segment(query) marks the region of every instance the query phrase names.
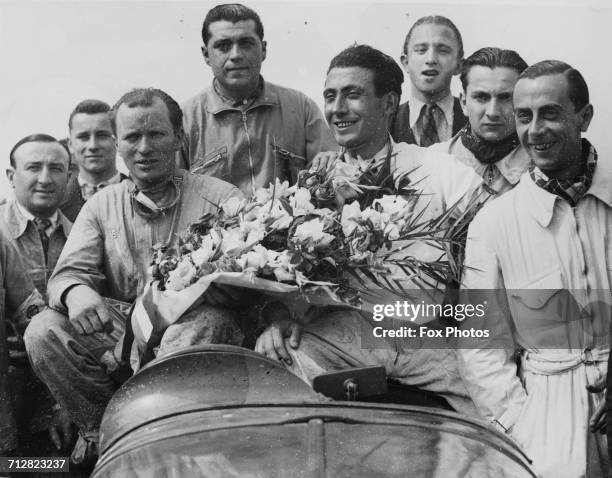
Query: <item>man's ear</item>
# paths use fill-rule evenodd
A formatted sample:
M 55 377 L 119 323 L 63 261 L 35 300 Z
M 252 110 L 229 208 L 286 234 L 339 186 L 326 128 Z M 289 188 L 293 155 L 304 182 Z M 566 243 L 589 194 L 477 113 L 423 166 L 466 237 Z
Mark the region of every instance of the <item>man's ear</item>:
M 400 58 L 401 62 L 402 65 L 405 71 L 408 72 L 408 57 L 407 53 L 403 53 Z
M 465 91 L 461 90 L 459 98 L 461 107 L 463 113 L 465 117 L 468 117 L 468 115 L 466 103 L 466 95 Z
M 459 75 L 461 72 L 464 60 L 465 59 L 461 58 L 457 60 L 456 65 L 453 71 L 453 76 Z
M 201 48 L 202 54 L 206 64 L 210 66 L 209 56 L 208 54 L 208 50 L 206 45 L 203 45 Z
M 392 91 L 387 93 L 382 97 L 384 109 L 384 115 L 389 118 L 394 115 L 398 108 L 400 99 L 398 94 Z
M 6 175 L 9 182 L 12 188 L 14 188 L 14 183 L 13 183 L 15 171 L 13 167 L 10 167 L 6 169 Z
M 589 126 L 594 114 L 594 110 L 592 104 L 586 104 L 579 113 L 581 117 L 581 132 L 587 132 Z
M 264 40 L 262 40 L 262 62 L 266 59 L 267 53 L 267 42 Z

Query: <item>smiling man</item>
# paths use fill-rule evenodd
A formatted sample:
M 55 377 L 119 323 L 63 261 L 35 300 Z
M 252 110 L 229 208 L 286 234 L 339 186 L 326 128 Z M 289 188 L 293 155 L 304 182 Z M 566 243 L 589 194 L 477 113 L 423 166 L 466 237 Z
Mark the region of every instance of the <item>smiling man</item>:
M 515 51 L 488 47 L 480 49 L 464 60 L 460 77 L 463 88 L 460 98 L 462 108 L 468 119 L 466 126 L 450 140 L 431 146 L 432 149 L 447 152 L 463 163 L 473 168 L 483 179 L 485 189 L 492 196 L 500 194 L 514 187 L 531 163 L 526 151 L 521 147 L 516 132 L 512 96 L 518 77 L 528 66 Z
M 579 72 L 566 63 L 549 59 L 532 65 L 520 75 L 513 96 L 518 137 L 534 163 L 515 188 L 485 206 L 476 216 L 469 228 L 466 250 L 464 284 L 466 289 L 502 291 L 502 309 L 490 308 L 484 326 L 511 340 L 514 350 L 500 350 L 494 347 L 461 350 L 461 369 L 476 404 L 486 417 L 513 437 L 534 461 L 535 469 L 541 477 L 607 477 L 604 437 L 600 434 L 605 428 L 604 388 L 606 383 L 611 306 L 612 264 L 612 169 L 609 162 L 598 160 L 596 150 L 581 134 L 587 131 L 593 115 L 587 84 Z
M 330 63 L 324 89 L 325 114 L 336 139 L 343 151 L 319 155 L 313 163 L 313 168 L 324 167 L 337 160 L 352 161 L 358 157 L 375 162 L 381 161 L 395 176 L 409 172 L 410 181 L 421 194 L 415 198 L 413 215 L 423 222 L 434 219 L 457 202 L 457 214 L 462 212 L 463 201 L 482 182 L 472 169 L 445 154 L 417 146 L 394 142 L 387 131 L 388 120 L 395 110 L 401 95 L 403 71 L 391 57 L 367 45 L 355 45 L 339 53 Z M 429 350 L 419 346 L 403 348 L 401 342 L 388 339 L 373 340 L 372 314 L 351 310 L 335 311 L 311 309 L 303 329 L 297 322 L 283 321 L 272 324 L 257 340 L 256 350 L 274 359 L 283 358 L 283 363 L 304 380 L 310 383 L 316 375 L 332 370 L 361 366 L 384 365 L 388 375 L 401 382 L 442 396 L 456 411 L 473 415 L 477 414 L 458 373 L 455 351 L 449 349 Z M 413 244 L 397 255 L 398 259 L 407 256 L 417 257 L 422 261 L 440 259 L 441 251 L 422 242 Z M 362 295 L 365 310 L 374 303 L 394 302 L 399 298 L 372 284 Z M 428 301 L 442 301 L 443 291 L 430 289 L 418 297 Z M 427 288 L 425 284 L 406 276 L 402 285 L 410 289 Z
M 258 187 L 267 187 L 276 177 L 294 183 L 298 173 L 318 152 L 333 149 L 335 145 L 330 132 L 316 104 L 301 92 L 266 82 L 260 74 L 261 66 L 266 57 L 267 49 L 262 22 L 256 12 L 240 4 L 223 4 L 210 9 L 204 21 L 202 31 L 202 51 L 206 64 L 211 67 L 214 77 L 212 86 L 192 98 L 183 105 L 185 136 L 179 161 L 180 166 L 198 174 L 211 175 L 230 182 L 250 196 Z
M 15 199 L 0 206 L 0 224 L 12 240 L 20 254 L 28 272 L 40 293 L 46 294 L 47 283 L 60 255 L 73 224 L 57 209 L 65 193 L 69 175 L 70 156 L 68 150 L 52 136 L 41 134 L 34 134 L 21 139 L 12 149 L 9 156 L 11 166 L 7 171 L 8 180 L 14 191 Z
M 116 166 L 116 147 L 110 122 L 110 106 L 106 103 L 92 98 L 79 103 L 71 113 L 68 121 L 69 131 L 69 138 L 68 142 L 72 155 L 78 166 L 78 173 L 71 176 L 64 199 L 60 207 L 63 213 L 73 222 L 85 202 L 93 196 L 98 190 L 111 184 L 118 183 L 128 177 L 118 172 Z
M 9 182 L 14 191 L 14 199 L 0 206 L 0 228 L 12 244 L 20 258 L 20 270 L 4 270 L 7 295 L 20 293 L 17 289 L 24 286 L 20 280 L 12 281 L 25 273 L 42 297 L 46 296 L 48 280 L 54 269 L 73 225 L 58 209 L 68 183 L 70 156 L 67 148 L 51 136 L 44 134 L 33 134 L 25 137 L 16 143 L 9 155 L 11 167 L 6 171 Z M 27 360 L 22 337 L 26 322 L 16 323 L 7 318 L 10 326 L 0 322 L 8 333 L 10 368 L 10 377 L 17 377 L 12 384 L 12 392 L 18 414 L 17 423 L 21 437 L 20 451 L 35 449 L 42 454 L 51 455 L 59 450 L 53 450 L 45 429 L 49 429 L 58 439 L 58 448 L 70 446 L 71 438 L 70 423 L 65 414 L 53 413 L 53 421 L 48 419 L 54 403 L 45 387 L 36 379 Z M 41 307 L 30 309 L 28 319 L 43 308 L 41 299 Z
M 97 454 L 97 431 L 106 405 L 118 385 L 114 373 L 121 364 L 115 348 L 123 330 L 130 305 L 151 278 L 147 272 L 152 258 L 152 246 L 160 242 L 172 247 L 177 245 L 178 235 L 203 215 L 217 211 L 217 205 L 234 196 L 242 197 L 241 193 L 230 184 L 215 178 L 195 175 L 175 168 L 175 154 L 182 140 L 182 113 L 177 103 L 163 91 L 155 89 L 138 89 L 127 93 L 113 107 L 111 121 L 118 149 L 130 173 L 130 179 L 104 188 L 87 201 L 79 215 L 49 284 L 49 308 L 34 318 L 25 335 L 26 346 L 33 368 L 80 429 L 80 436 L 71 458 L 73 463 L 91 465 Z M 169 327 L 177 344 L 186 345 L 198 343 L 227 343 L 239 345 L 243 339 L 232 312 L 227 309 L 223 298 L 217 300 L 213 296 L 193 314 Z
M 460 32 L 452 21 L 442 16 L 426 16 L 417 20 L 409 31 L 405 39 L 401 61 L 411 81 L 410 97 L 407 102 L 401 105 L 391 121 L 390 130 L 395 141 L 427 146 L 450 139 L 454 135 L 467 123 L 458 99 L 452 96 L 450 88 L 452 77 L 458 74 L 463 56 L 463 44 Z

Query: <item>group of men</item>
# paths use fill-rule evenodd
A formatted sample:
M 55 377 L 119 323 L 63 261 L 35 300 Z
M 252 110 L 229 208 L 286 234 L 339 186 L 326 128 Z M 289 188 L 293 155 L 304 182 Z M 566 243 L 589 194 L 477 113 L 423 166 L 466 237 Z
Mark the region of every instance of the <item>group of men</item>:
M 401 61 L 410 81 L 410 99 L 400 106 L 404 72 L 391 57 L 366 45 L 353 45 L 331 59 L 323 92 L 324 116 L 305 94 L 267 82 L 259 73 L 266 54 L 263 25 L 255 11 L 235 3 L 211 8 L 202 26 L 203 57 L 214 73 L 213 84 L 180 107 L 169 95 L 158 89 L 135 89 L 122 96 L 112 107 L 98 100 L 83 100 L 70 115 L 68 144 L 42 133 L 25 137 L 11 150 L 8 174 L 15 198 L 0 206 L 0 283 L 3 289 L 0 311 L 9 327 L 0 363 L 1 426 L 0 451 L 15 453 L 34 414 L 33 409 L 17 413 L 6 404 L 16 403 L 16 369 L 29 369 L 19 345 L 23 340 L 32 369 L 38 378 L 35 407 L 48 408 L 46 425 L 58 450 L 70 451 L 72 463 L 90 467 L 97 457 L 98 428 L 106 405 L 125 377 L 121 349 L 129 309 L 149 279 L 147 272 L 154 243 L 175 244 L 179 232 L 228 198 L 248 196 L 278 178 L 295 182 L 300 169 L 329 167 L 336 161 L 384 159 L 395 177 L 408 172 L 421 192 L 413 211 L 426 221 L 451 208 L 481 207 L 468 229 L 462 288 L 501 291 L 505 304 L 485 318 L 513 344 L 512 350 L 487 347 L 428 349 L 426 343 L 410 348 L 395 340 L 369 341 L 372 319 L 368 314 L 346 310 L 311 309 L 298 323 L 280 303 L 232 287 L 211 288 L 203 304 L 166 329 L 157 353 L 196 343 L 243 344 L 247 332 L 243 312 L 247 301 L 268 326 L 253 342 L 256 351 L 281 361 L 308 383 L 321 372 L 363 365 L 384 365 L 390 377 L 443 397 L 457 412 L 484 419 L 519 442 L 542 477 L 605 476 L 608 466 L 604 443 L 605 415 L 603 392 L 607 377 L 608 333 L 586 333 L 609 327 L 610 303 L 594 308 L 592 291 L 610 290 L 612 274 L 610 163 L 598 160 L 595 148 L 582 136 L 594 115 L 583 75 L 562 61 L 548 60 L 529 66 L 515 51 L 483 47 L 464 60 L 462 35 L 446 17 L 430 16 L 417 20 L 406 36 Z M 579 322 L 558 291 L 575 291 L 590 320 Z M 547 334 L 531 335 L 532 321 L 549 325 L 554 310 L 556 342 L 546 342 Z M 438 250 L 415 243 L 409 253 L 423 260 L 440 259 Z M 451 95 L 450 82 L 459 73 L 463 91 L 458 99 Z M 130 176 L 117 172 L 115 154 L 122 156 Z M 79 171 L 71 174 L 71 162 L 77 162 Z M 75 445 L 72 433 L 74 424 L 79 432 Z

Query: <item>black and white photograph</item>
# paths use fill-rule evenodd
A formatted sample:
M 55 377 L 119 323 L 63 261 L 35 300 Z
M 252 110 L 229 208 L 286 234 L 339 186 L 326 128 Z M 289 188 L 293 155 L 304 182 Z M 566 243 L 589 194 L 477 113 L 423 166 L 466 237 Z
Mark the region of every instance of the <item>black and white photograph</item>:
M 184 478 L 385 477 L 610 478 L 608 367 L 612 316 L 612 152 L 607 123 L 612 120 L 611 82 L 612 6 L 606 0 L 434 1 L 252 1 L 243 4 L 206 1 L 0 0 L 0 113 L 3 171 L 0 175 L 0 477 Z

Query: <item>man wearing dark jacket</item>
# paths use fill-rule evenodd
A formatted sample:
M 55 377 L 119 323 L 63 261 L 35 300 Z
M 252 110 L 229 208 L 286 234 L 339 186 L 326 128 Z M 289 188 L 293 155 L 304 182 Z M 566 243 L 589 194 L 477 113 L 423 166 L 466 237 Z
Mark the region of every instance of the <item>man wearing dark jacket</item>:
M 407 34 L 401 58 L 402 64 L 411 81 L 410 99 L 400 106 L 390 125 L 390 131 L 395 142 L 402 142 L 426 146 L 450 139 L 467 123 L 458 99 L 452 96 L 450 86 L 453 75 L 458 74 L 463 54 L 463 46 L 461 34 L 452 21 L 443 16 L 425 16 L 416 21 Z
M 78 166 L 78 173 L 73 173 L 69 181 L 64 199 L 60 207 L 65 216 L 73 223 L 83 205 L 96 192 L 106 186 L 117 183 L 128 177 L 118 172 L 116 166 L 116 148 L 109 117 L 110 107 L 107 103 L 92 98 L 79 103 L 72 112 L 69 118 L 69 139 L 68 144 L 74 160 Z

